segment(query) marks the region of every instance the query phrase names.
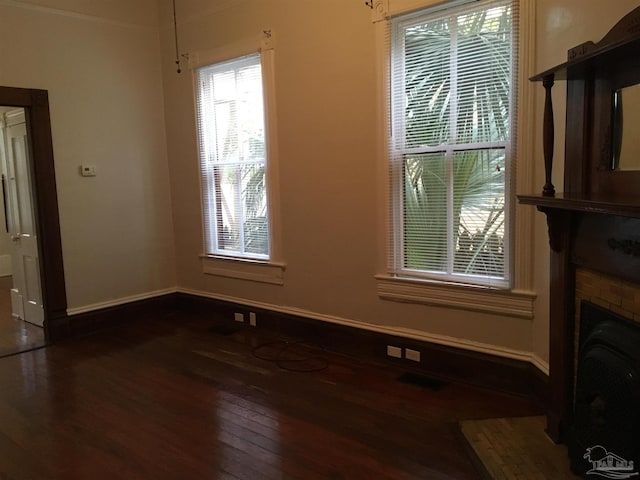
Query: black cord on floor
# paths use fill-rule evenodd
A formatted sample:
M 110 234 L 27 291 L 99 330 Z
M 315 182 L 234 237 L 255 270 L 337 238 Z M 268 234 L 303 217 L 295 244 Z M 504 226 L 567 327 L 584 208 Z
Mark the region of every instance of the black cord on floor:
M 311 373 L 323 371 L 328 368 L 329 363 L 328 359 L 324 356 L 325 349 L 318 345 L 309 345 L 297 340 L 293 341 L 285 340 L 277 340 L 262 343 L 252 348 L 252 352 L 253 356 L 259 359 L 275 363 L 280 369 L 291 372 L 302 373 Z M 320 350 L 320 354 L 310 353 L 308 349 L 316 349 Z M 270 355 L 264 351 L 274 350 L 275 354 Z

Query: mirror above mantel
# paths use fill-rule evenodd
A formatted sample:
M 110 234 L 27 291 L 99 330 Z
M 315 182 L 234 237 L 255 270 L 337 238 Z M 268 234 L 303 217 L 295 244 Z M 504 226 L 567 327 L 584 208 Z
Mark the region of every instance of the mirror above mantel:
M 612 157 L 612 166 L 613 170 L 625 171 L 635 171 L 640 170 L 640 84 L 630 86 L 615 90 L 613 97 L 613 109 L 614 113 L 613 126 L 613 137 L 614 137 Z

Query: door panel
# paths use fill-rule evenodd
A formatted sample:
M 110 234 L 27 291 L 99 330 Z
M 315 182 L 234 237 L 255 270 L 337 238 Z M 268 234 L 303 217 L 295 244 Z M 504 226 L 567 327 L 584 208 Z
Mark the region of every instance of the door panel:
M 12 240 L 13 287 L 11 292 L 12 306 L 12 315 L 37 325 L 43 326 L 44 314 L 41 296 L 41 290 L 37 238 L 33 211 L 27 131 L 23 109 L 5 113 L 5 128 L 7 152 L 6 159 L 8 225 Z
M 34 235 L 31 195 L 29 182 L 27 140 L 26 135 L 26 127 L 25 122 L 21 124 L 10 126 L 8 132 L 11 143 L 11 147 L 13 154 L 9 156 L 11 163 L 11 174 L 10 178 L 11 188 L 15 189 L 16 205 L 16 231 L 23 235 Z

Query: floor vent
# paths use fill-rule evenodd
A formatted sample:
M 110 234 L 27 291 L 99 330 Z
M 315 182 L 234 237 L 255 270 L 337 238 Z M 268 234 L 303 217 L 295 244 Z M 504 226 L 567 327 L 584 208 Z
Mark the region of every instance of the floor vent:
M 423 375 L 411 373 L 404 373 L 397 379 L 399 382 L 435 391 L 437 391 L 441 388 L 446 385 L 446 383 Z

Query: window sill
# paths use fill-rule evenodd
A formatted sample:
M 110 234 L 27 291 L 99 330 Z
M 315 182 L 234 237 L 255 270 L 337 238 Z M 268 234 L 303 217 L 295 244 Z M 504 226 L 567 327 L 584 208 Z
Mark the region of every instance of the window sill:
M 209 256 L 201 256 L 203 273 L 216 276 L 246 280 L 256 282 L 280 285 L 284 285 L 284 276 L 285 264 L 267 261 Z
M 395 277 L 390 275 L 376 275 L 378 296 L 383 299 L 401 302 L 414 303 L 503 315 L 529 319 L 533 319 L 533 306 L 536 295 L 532 292 L 524 292 L 494 289 L 480 287 Z

